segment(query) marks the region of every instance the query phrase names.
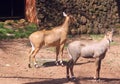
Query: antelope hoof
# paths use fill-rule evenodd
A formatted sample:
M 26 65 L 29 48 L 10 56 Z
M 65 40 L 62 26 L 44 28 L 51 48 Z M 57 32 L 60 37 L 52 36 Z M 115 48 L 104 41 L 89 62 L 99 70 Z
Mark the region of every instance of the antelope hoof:
M 64 66 L 63 61 L 60 61 L 60 65 L 63 66 Z
M 61 66 L 63 67 L 64 65 L 62 62 Z
M 30 63 L 29 65 L 28 63 L 28 67 L 31 68 L 32 68 Z
M 55 63 L 58 67 L 59 64 L 57 60 Z
M 67 80 L 70 81 L 70 76 L 66 76 Z
M 95 82 L 96 81 L 100 81 L 100 78 L 96 77 L 94 77 Z
M 34 64 L 35 68 L 39 68 L 39 66 L 36 62 L 36 64 Z
M 62 63 L 59 64 L 62 66 L 64 66 L 64 64 Z
M 72 77 L 71 79 L 72 81 L 76 81 L 76 77 Z
M 98 79 L 94 79 L 99 82 L 100 80 L 100 78 L 96 78 Z

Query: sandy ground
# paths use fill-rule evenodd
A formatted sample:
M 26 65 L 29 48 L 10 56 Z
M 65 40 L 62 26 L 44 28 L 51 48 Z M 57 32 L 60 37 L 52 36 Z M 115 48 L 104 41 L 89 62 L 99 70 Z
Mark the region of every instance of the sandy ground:
M 117 36 L 113 38 L 115 42 L 111 45 L 110 49 L 107 53 L 107 54 L 105 58 L 102 62 L 101 76 L 101 80 L 99 81 L 94 81 L 93 78 L 95 70 L 94 63 L 94 59 L 88 59 L 80 58 L 74 68 L 74 72 L 77 79 L 76 81 L 68 81 L 66 78 L 66 67 L 58 66 L 57 67 L 54 63 L 55 59 L 55 50 L 52 48 L 44 48 L 40 50 L 36 57 L 37 61 L 38 59 L 39 64 L 43 63 L 44 66 L 36 69 L 37 68 L 28 68 L 28 55 L 27 57 L 30 48 L 28 39 L 20 39 L 8 40 L 4 40 L 0 41 L 0 84 L 120 84 L 120 37 Z M 65 48 L 64 53 L 64 60 L 67 60 L 68 58 L 67 52 Z M 46 60 L 48 61 L 45 61 Z

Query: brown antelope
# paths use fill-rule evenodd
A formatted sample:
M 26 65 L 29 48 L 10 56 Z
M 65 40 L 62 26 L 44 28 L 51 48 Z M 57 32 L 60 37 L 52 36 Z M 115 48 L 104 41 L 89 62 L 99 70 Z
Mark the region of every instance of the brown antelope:
M 29 66 L 30 68 L 32 63 L 35 67 L 36 65 L 38 66 L 35 59 L 35 56 L 42 47 L 42 46 L 51 47 L 56 47 L 56 63 L 58 66 L 58 55 L 60 55 L 60 64 L 63 65 L 62 60 L 64 46 L 66 41 L 69 27 L 70 23 L 74 21 L 75 19 L 72 17 L 74 16 L 68 15 L 67 14 L 63 12 L 63 16 L 65 16 L 65 20 L 63 24 L 59 26 L 55 27 L 50 30 L 44 30 L 46 29 L 39 31 L 37 31 L 33 33 L 29 36 L 29 38 L 32 48 L 30 53 L 29 54 Z
M 100 76 L 101 63 L 102 59 L 104 59 L 105 56 L 107 51 L 108 50 L 110 46 L 110 42 L 112 41 L 113 31 L 114 30 L 107 32 L 104 37 L 100 42 L 90 43 L 91 44 L 83 43 L 80 41 L 74 41 L 69 44 L 67 49 L 68 51 L 68 53 L 70 57 L 69 61 L 67 63 L 66 69 L 67 75 L 66 73 L 68 80 L 70 80 L 69 69 L 71 74 L 71 79 L 74 80 L 75 80 L 74 74 L 73 71 L 74 64 L 75 64 L 79 57 L 88 58 L 95 58 L 95 63 L 96 71 L 94 79 L 98 80 Z

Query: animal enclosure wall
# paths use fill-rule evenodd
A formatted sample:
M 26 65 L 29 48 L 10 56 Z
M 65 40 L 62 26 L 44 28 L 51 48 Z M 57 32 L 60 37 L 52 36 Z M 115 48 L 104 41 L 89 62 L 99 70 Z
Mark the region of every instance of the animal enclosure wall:
M 119 24 L 120 22 L 119 16 L 120 12 L 120 1 L 118 0 L 98 0 L 100 1 L 94 0 L 36 0 L 37 16 L 40 21 L 39 25 L 41 30 L 41 28 L 47 28 L 49 28 L 48 29 L 54 26 L 61 24 L 63 22 L 63 18 L 62 13 L 64 11 L 71 14 L 77 19 L 77 23 L 74 24 L 71 28 L 78 32 L 79 31 L 81 33 L 96 33 L 96 34 L 100 33 L 104 33 L 105 31 L 105 29 L 112 28 L 116 28 L 117 31 L 118 22 Z M 119 26 L 120 28 L 120 25 Z
M 36 0 L 1 0 L 0 5 L 0 20 L 16 19 L 20 19 L 23 18 L 30 22 L 35 23 L 37 24 L 38 22 L 37 21 L 36 8 L 35 4 L 36 6 L 35 2 L 36 4 Z

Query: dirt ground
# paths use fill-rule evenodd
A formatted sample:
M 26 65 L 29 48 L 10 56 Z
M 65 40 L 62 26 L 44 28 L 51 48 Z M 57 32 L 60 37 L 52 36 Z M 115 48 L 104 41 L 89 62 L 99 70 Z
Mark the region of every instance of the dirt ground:
M 68 81 L 66 78 L 66 67 L 58 66 L 57 67 L 54 63 L 55 59 L 55 52 L 53 48 L 44 48 L 40 50 L 36 57 L 37 61 L 38 59 L 39 64 L 43 64 L 43 67 L 37 68 L 28 68 L 28 58 L 27 54 L 28 54 L 30 48 L 28 39 L 4 40 L 0 41 L 0 84 L 120 84 L 120 38 L 119 36 L 115 36 L 114 39 L 114 44 L 113 42 L 105 58 L 102 62 L 102 67 L 100 77 L 101 75 L 101 80 L 99 81 L 94 81 L 93 78 L 95 70 L 94 63 L 94 59 L 88 59 L 80 58 L 74 68 L 74 72 L 77 79 L 76 81 Z M 68 60 L 68 57 L 66 49 L 64 51 L 64 59 L 65 61 Z

